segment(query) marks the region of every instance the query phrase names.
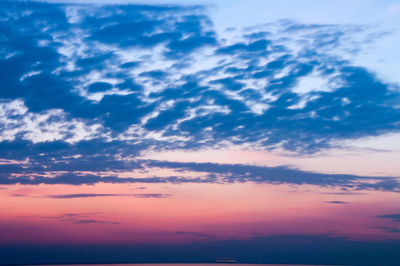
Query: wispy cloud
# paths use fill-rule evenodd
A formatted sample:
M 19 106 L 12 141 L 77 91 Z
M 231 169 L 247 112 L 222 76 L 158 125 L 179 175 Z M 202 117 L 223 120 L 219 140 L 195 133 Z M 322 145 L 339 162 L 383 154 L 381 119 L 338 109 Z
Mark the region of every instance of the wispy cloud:
M 373 228 L 381 230 L 385 232 L 392 233 L 400 233 L 400 229 L 395 227 L 379 226 L 381 227 L 373 227 Z
M 119 222 L 111 221 L 107 221 L 94 218 L 101 213 L 95 212 L 93 213 L 67 213 L 56 216 L 38 216 L 38 218 L 54 220 L 76 224 L 80 225 L 89 224 L 98 224 L 111 225 L 115 225 L 119 224 Z
M 147 170 L 165 168 L 176 172 L 179 175 L 173 176 L 157 177 L 153 176 L 145 177 L 120 177 L 117 175 L 99 175 L 94 172 L 91 174 L 84 174 L 73 172 L 57 174 L 57 172 L 48 173 L 40 171 L 32 176 L 32 170 L 25 166 L 3 174 L 0 182 L 4 184 L 23 184 L 27 185 L 50 184 L 64 184 L 75 185 L 103 183 L 119 184 L 138 183 L 239 183 L 247 182 L 277 184 L 293 184 L 300 185 L 307 184 L 325 187 L 332 186 L 342 189 L 342 192 L 324 192 L 325 194 L 342 195 L 358 195 L 363 193 L 362 190 L 378 190 L 385 191 L 400 192 L 400 182 L 399 177 L 383 177 L 361 176 L 345 174 L 328 174 L 301 170 L 283 166 L 274 167 L 239 164 L 229 164 L 207 163 L 183 162 L 161 161 L 149 160 L 141 160 L 133 163 L 133 169 L 145 169 Z M 167 194 L 154 194 L 150 193 L 136 194 L 84 194 L 48 195 L 48 197 L 61 198 L 96 197 L 126 196 L 143 197 L 165 197 Z M 193 172 L 193 176 L 178 176 L 185 171 Z M 17 172 L 18 175 L 12 174 L 13 171 Z M 60 170 L 64 167 L 60 166 Z
M 107 197 L 125 197 L 146 198 L 169 198 L 173 195 L 171 194 L 147 193 L 129 194 L 111 194 L 91 193 L 82 193 L 78 194 L 60 194 L 54 195 L 36 196 L 32 196 L 25 194 L 14 194 L 11 196 L 18 197 L 27 197 L 42 198 L 63 199 L 67 199 L 86 198 Z
M 400 222 L 400 214 L 386 214 L 377 216 L 379 218 L 389 219 L 395 222 Z
M 326 203 L 337 204 L 347 204 L 350 202 L 342 201 L 326 201 Z
M 214 241 L 218 238 L 215 235 L 207 233 L 196 232 L 192 231 L 178 231 L 174 232 L 159 232 L 153 233 L 158 236 L 171 237 L 175 239 L 182 239 L 186 241 L 210 241 Z
M 85 193 L 81 194 L 68 194 L 54 195 L 50 195 L 42 196 L 48 198 L 62 199 L 81 198 L 102 197 L 126 197 L 147 198 L 168 198 L 172 196 L 171 194 L 162 194 L 152 193 L 132 194 L 96 194 Z
M 321 186 L 335 186 L 340 187 L 346 191 L 334 193 L 339 194 L 358 194 L 360 190 L 366 190 L 371 189 L 389 191 L 400 192 L 400 186 L 399 177 L 375 177 L 340 174 L 327 174 L 314 172 L 310 172 L 291 168 L 284 166 L 273 167 L 236 164 L 199 163 L 185 162 L 154 161 L 150 161 L 145 165 L 154 167 L 167 168 L 199 172 L 204 172 L 215 178 L 218 182 L 248 182 L 263 183 L 280 184 L 284 183 L 291 184 L 309 184 Z
M 182 237 L 187 237 L 196 239 L 209 240 L 213 240 L 217 238 L 213 235 L 204 233 L 195 232 L 185 231 L 176 231 L 178 232 L 173 232 L 172 235 Z

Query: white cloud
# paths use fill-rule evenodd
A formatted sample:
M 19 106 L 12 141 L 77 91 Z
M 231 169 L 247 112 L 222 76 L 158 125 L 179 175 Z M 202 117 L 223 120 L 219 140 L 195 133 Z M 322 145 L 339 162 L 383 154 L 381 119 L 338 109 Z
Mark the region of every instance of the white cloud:
M 21 100 L 12 101 L 0 103 L 0 128 L 2 132 L 0 136 L 0 141 L 10 141 L 15 140 L 16 136 L 21 135 L 23 139 L 32 141 L 34 143 L 58 140 L 62 140 L 71 143 L 93 138 L 99 133 L 102 126 L 98 124 L 89 125 L 84 122 L 77 119 L 68 119 L 65 113 L 61 110 L 57 109 L 53 109 L 40 113 L 36 113 L 28 112 L 27 108 Z

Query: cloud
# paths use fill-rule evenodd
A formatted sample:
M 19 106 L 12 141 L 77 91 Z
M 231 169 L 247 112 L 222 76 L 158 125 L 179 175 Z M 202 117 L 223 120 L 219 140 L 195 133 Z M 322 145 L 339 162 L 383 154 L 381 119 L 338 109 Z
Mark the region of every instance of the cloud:
M 58 216 L 38 216 L 38 218 L 54 220 L 71 223 L 79 225 L 92 224 L 96 224 L 113 225 L 120 224 L 119 222 L 111 221 L 106 221 L 93 218 L 91 217 L 93 217 L 99 214 L 100 213 L 65 213 L 67 214 L 62 214 Z
M 17 100 L 21 102 L 17 110 L 25 109 L 24 113 L 9 110 L 0 121 L 4 136 L 0 138 L 17 142 L 23 140 L 42 142 L 58 139 L 71 143 L 82 140 L 101 139 L 108 142 L 119 140 L 129 144 L 142 142 L 142 148 L 172 149 L 170 148 L 195 149 L 218 146 L 223 143 L 256 145 L 268 149 L 282 149 L 304 153 L 312 153 L 331 147 L 345 140 L 399 131 L 400 111 L 395 104 L 400 98 L 396 85 L 383 81 L 367 69 L 354 65 L 338 55 L 355 53 L 364 44 L 355 40 L 349 45 L 346 41 L 356 34 L 370 33 L 364 26 L 303 24 L 288 20 L 270 23 L 260 28 L 248 28 L 238 40 L 227 40 L 217 35 L 206 9 L 198 6 L 100 5 L 57 5 L 47 3 L 2 1 L 1 6 L 2 16 L 8 19 L 0 27 L 2 51 L 0 55 L 0 75 L 3 82 L 0 92 L 1 104 L 9 105 Z M 305 91 L 297 86 L 310 77 L 322 79 L 326 85 Z M 38 122 L 33 130 L 31 126 L 22 126 L 27 115 Z M 75 134 L 78 124 L 86 134 Z M 44 123 L 41 116 L 52 113 L 51 117 Z M 54 125 L 47 132 L 43 132 L 44 125 Z
M 328 201 L 325 203 L 338 204 L 347 204 L 350 202 L 340 201 Z
M 171 194 L 164 194 L 148 193 L 143 193 L 141 194 L 134 194 L 135 197 L 140 198 L 167 198 L 171 197 Z
M 190 242 L 194 242 L 213 241 L 217 239 L 217 237 L 216 236 L 211 234 L 205 233 L 196 232 L 188 231 L 178 231 L 174 232 L 156 232 L 154 233 L 158 238 L 161 237 L 168 239 L 173 239 L 181 241 Z M 129 234 L 129 232 L 122 232 L 125 234 Z
M 337 186 L 347 190 L 366 190 L 370 189 L 396 192 L 400 192 L 400 185 L 398 177 L 371 177 L 342 174 L 327 174 L 304 171 L 283 166 L 273 167 L 236 164 L 198 163 L 184 162 L 156 161 L 150 161 L 145 165 L 155 167 L 176 169 L 180 171 L 191 171 L 208 173 L 210 177 L 215 177 L 220 182 L 248 182 L 278 184 L 308 184 L 320 186 Z M 342 192 L 348 194 L 354 193 L 353 191 Z M 390 186 L 381 185 L 390 182 Z
M 0 3 L 2 17 L 8 18 L 0 24 L 0 77 L 3 83 L 0 93 L 0 158 L 12 162 L 0 165 L 0 184 L 69 184 L 74 185 L 103 183 L 166 183 L 249 182 L 279 184 L 309 184 L 321 186 L 335 186 L 353 190 L 368 190 L 399 191 L 400 187 L 397 177 L 378 178 L 349 175 L 332 175 L 308 172 L 286 167 L 263 167 L 259 166 L 162 162 L 137 160 L 138 156 L 147 150 L 161 150 L 217 148 L 236 144 L 295 152 L 302 154 L 313 153 L 340 145 L 341 141 L 399 131 L 400 110 L 398 106 L 400 95 L 397 85 L 382 80 L 366 68 L 354 65 L 340 55 L 358 53 L 348 46 L 353 35 L 371 33 L 367 28 L 355 25 L 338 25 L 304 24 L 288 20 L 279 21 L 237 32 L 238 38 L 229 40 L 218 35 L 205 8 L 197 6 L 99 5 L 59 5 L 35 2 L 7 2 Z M 178 174 L 167 177 L 121 177 L 121 173 L 137 170 L 150 170 L 157 167 L 175 169 Z M 178 172 L 187 170 L 207 174 L 190 178 L 180 176 Z M 319 80 L 318 86 L 302 87 L 310 80 Z M 364 44 L 353 40 L 350 47 L 359 48 Z
M 345 191 L 339 192 L 320 192 L 321 194 L 334 195 L 362 195 L 366 193 L 361 192 L 349 191 L 346 189 L 342 189 Z
M 395 222 L 400 222 L 400 214 L 384 214 L 386 215 L 382 215 L 376 216 L 379 218 L 389 219 Z
M 68 194 L 52 195 L 48 195 L 44 196 L 45 198 L 64 199 L 82 198 L 103 197 L 126 197 L 147 198 L 167 198 L 171 197 L 171 194 L 163 194 L 151 193 L 131 194 L 95 194 L 86 193 L 82 194 Z
M 73 157 L 54 164 L 53 155 L 48 158 L 37 162 L 32 161 L 23 165 L 18 164 L 0 165 L 0 184 L 6 185 L 17 184 L 31 185 L 46 184 L 64 184 L 75 185 L 103 183 L 119 184 L 138 183 L 178 183 L 242 183 L 247 182 L 277 184 L 313 185 L 324 187 L 340 187 L 344 192 L 326 193 L 345 195 L 359 194 L 364 190 L 375 190 L 400 192 L 400 184 L 399 177 L 384 177 L 362 176 L 343 174 L 328 174 L 305 171 L 284 166 L 273 167 L 239 164 L 229 164 L 207 163 L 160 161 L 150 160 L 132 160 L 126 161 L 113 158 L 95 156 L 89 160 L 90 156 L 81 161 Z M 151 176 L 152 169 L 170 169 L 176 175 L 162 176 Z M 59 195 L 59 197 L 82 197 L 97 196 L 94 194 L 73 194 L 69 195 Z M 135 177 L 134 170 L 149 172 L 148 176 Z M 143 197 L 158 197 L 162 194 L 130 194 Z M 120 172 L 130 172 L 130 176 L 120 176 Z M 98 196 L 117 196 L 117 194 L 99 194 Z M 50 153 L 55 153 L 57 158 L 59 151 L 54 150 Z M 190 177 L 181 173 L 191 172 Z M 46 149 L 55 146 L 46 144 Z M 118 196 L 127 196 L 125 193 Z M 103 161 L 99 162 L 102 157 Z
M 114 222 L 98 220 L 90 219 L 82 219 L 78 220 L 74 219 L 68 219 L 69 222 L 76 224 L 105 224 L 110 225 L 121 224 L 118 222 Z M 62 221 L 66 221 L 65 219 Z
M 380 227 L 373 227 L 373 228 L 382 230 L 382 231 L 390 233 L 400 233 L 400 229 L 399 228 L 391 227 L 382 226 Z
M 33 178 L 30 176 L 19 176 L 19 177 L 4 179 L 3 177 L 0 181 L 3 184 L 21 184 L 28 185 L 51 184 L 64 184 L 71 185 L 94 184 L 101 182 L 106 183 L 115 183 L 113 184 L 122 183 L 157 183 L 180 182 L 180 181 L 184 182 L 185 180 L 178 177 L 172 177 L 162 178 L 158 177 L 138 178 L 120 178 L 116 176 L 101 176 L 93 174 L 83 174 L 68 173 L 66 174 L 60 174 L 50 178 L 42 176 L 36 176 Z
M 215 236 L 208 234 L 201 233 L 197 232 L 179 231 L 172 233 L 173 235 L 180 236 L 188 236 L 192 237 L 209 238 L 215 238 Z

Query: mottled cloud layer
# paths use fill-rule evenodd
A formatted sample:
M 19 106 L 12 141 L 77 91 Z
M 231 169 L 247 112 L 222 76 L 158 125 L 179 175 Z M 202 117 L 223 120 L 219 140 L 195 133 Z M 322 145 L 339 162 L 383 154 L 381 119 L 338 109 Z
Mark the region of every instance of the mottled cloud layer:
M 381 36 L 367 27 L 352 25 L 301 24 L 287 19 L 241 31 L 230 29 L 225 36 L 218 36 L 204 7 L 124 5 L 93 6 L 8 1 L 0 3 L 0 81 L 0 184 L 92 184 L 100 182 L 110 183 L 219 182 L 260 182 L 340 186 L 346 189 L 375 189 L 400 191 L 397 178 L 377 178 L 311 173 L 284 167 L 261 167 L 241 165 L 187 164 L 138 160 L 137 156 L 147 149 L 161 150 L 215 148 L 233 145 L 242 145 L 308 154 L 339 146 L 342 141 L 400 131 L 399 87 L 380 79 L 366 68 L 358 66 L 340 55 L 358 53 L 371 36 Z M 152 167 L 175 169 L 178 175 L 166 177 L 120 177 L 122 172 L 148 169 Z M 180 176 L 179 171 L 189 171 L 208 173 L 190 178 Z

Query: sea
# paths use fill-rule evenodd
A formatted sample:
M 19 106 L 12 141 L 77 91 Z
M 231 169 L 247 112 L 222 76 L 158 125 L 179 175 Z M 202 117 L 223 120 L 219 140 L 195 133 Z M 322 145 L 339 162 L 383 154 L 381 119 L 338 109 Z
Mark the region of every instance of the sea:
M 231 263 L 150 263 L 123 263 L 121 264 L 58 264 L 34 265 L 37 266 L 264 266 L 262 265 L 269 266 L 297 266 L 301 265 L 302 266 L 326 266 L 328 265 L 317 264 L 265 264 L 261 263 L 257 264 L 253 264 Z

